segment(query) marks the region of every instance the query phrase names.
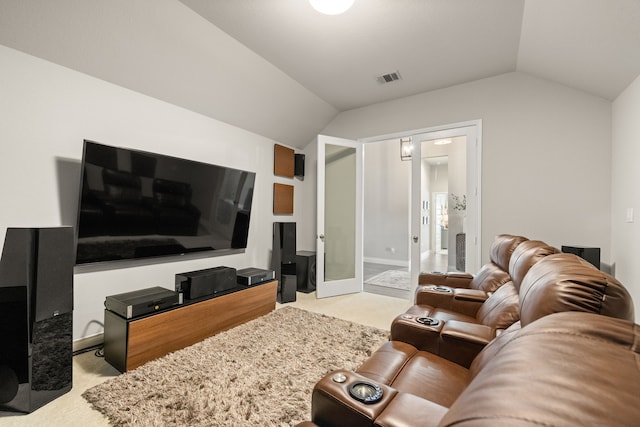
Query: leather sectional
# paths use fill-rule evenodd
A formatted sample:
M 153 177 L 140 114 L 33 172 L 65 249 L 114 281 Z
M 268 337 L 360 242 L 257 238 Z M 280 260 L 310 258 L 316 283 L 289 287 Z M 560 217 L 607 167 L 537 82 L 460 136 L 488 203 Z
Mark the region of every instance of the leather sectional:
M 491 251 L 491 262 L 474 277 L 441 277 L 444 282 L 433 284 L 424 276 L 416 295 L 416 304 L 393 321 L 390 339 L 354 372 L 343 370 L 330 372 L 315 385 L 312 395 L 312 421 L 302 422 L 298 427 L 325 426 L 534 426 L 636 426 L 640 419 L 640 327 L 634 323 L 633 303 L 627 290 L 614 278 L 574 255 L 560 253 L 542 242 L 506 235 L 497 237 Z M 490 301 L 492 314 L 479 315 L 480 309 Z M 485 283 L 506 272 L 506 279 L 494 280 L 495 288 Z M 421 318 L 436 319 L 438 325 L 417 322 Z M 478 295 L 467 305 L 466 291 Z M 443 286 L 450 290 L 440 295 L 433 288 Z M 452 323 L 454 333 L 445 333 Z M 486 323 L 485 318 L 503 319 Z

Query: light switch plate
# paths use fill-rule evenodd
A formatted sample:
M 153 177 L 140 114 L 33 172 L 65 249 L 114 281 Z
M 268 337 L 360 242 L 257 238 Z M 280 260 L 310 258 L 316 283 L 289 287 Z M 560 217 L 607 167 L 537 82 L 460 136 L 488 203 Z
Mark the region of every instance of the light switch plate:
M 634 209 L 632 208 L 627 208 L 626 211 L 626 222 L 629 223 L 633 223 L 634 221 Z

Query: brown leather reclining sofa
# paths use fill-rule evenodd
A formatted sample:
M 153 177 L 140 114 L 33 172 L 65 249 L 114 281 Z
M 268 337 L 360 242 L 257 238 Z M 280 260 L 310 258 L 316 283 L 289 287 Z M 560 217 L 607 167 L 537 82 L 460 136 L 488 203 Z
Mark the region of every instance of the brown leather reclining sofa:
M 413 345 L 420 350 L 424 350 L 440 355 L 465 367 L 469 367 L 472 361 L 485 345 L 520 318 L 520 300 L 519 296 L 522 280 L 531 267 L 544 257 L 560 252 L 557 249 L 541 241 L 527 239 L 521 236 L 499 235 L 493 242 L 490 252 L 490 261 L 474 276 L 468 275 L 467 282 L 462 282 L 462 275 L 455 273 L 441 275 L 425 274 L 421 275 L 421 282 L 429 282 L 424 278 L 445 279 L 437 284 L 420 284 L 416 292 L 415 304 L 405 313 L 397 317 L 391 325 L 391 340 L 402 341 Z M 464 288 L 453 288 L 440 283 L 452 283 L 451 276 L 455 276 L 455 282 L 460 286 L 469 285 Z
M 618 281 L 575 255 L 556 253 L 540 255 L 519 266 L 527 273 L 521 275 L 513 254 L 524 238 L 513 250 L 508 263 L 515 278 L 520 318 L 494 336 L 467 367 L 438 354 L 439 349 L 421 349 L 425 339 L 412 337 L 409 329 L 384 344 L 355 372 L 342 370 L 329 373 L 315 385 L 312 395 L 312 421 L 302 422 L 298 427 L 321 426 L 377 426 L 381 427 L 434 426 L 634 426 L 640 422 L 640 328 L 634 322 L 633 305 L 630 295 Z M 434 308 L 417 302 L 415 312 L 444 313 L 439 319 L 446 325 L 456 313 L 453 309 Z M 514 283 L 514 276 L 508 279 L 488 296 L 487 301 L 507 283 Z M 527 243 L 532 247 L 542 247 L 537 243 Z

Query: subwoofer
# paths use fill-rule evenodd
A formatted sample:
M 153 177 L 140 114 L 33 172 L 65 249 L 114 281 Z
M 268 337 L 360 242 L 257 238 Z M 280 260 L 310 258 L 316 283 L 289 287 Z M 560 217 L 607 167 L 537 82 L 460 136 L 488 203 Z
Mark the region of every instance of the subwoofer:
M 72 384 L 72 329 L 74 242 L 73 229 L 69 227 L 52 228 L 9 228 L 6 232 L 0 267 L 0 411 L 29 413 L 71 390 Z
M 297 283 L 296 272 L 296 264 L 284 264 L 282 267 L 281 277 L 278 283 L 277 302 L 282 303 L 295 302 L 296 300 Z
M 315 291 L 316 287 L 316 253 L 312 251 L 298 251 L 296 255 L 296 266 L 297 286 L 297 290 L 301 292 L 308 293 Z

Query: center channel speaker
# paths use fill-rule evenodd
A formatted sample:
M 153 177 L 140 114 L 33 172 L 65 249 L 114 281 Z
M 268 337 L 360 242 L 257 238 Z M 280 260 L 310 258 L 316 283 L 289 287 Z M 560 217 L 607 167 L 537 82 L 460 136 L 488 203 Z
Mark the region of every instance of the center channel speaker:
M 184 293 L 184 297 L 189 300 L 212 295 L 232 289 L 237 286 L 237 281 L 236 268 L 221 266 L 213 268 L 181 273 L 175 275 L 175 291 Z
M 72 384 L 72 326 L 73 292 L 74 242 L 73 228 L 68 227 L 53 228 L 7 228 L 0 266 L 0 411 L 29 413 L 71 390 Z

